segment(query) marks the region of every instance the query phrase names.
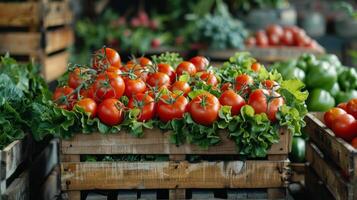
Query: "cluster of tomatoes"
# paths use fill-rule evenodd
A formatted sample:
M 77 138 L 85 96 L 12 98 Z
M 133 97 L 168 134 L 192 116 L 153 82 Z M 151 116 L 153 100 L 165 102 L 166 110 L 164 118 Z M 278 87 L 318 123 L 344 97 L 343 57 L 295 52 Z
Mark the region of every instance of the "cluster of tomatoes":
M 353 98 L 349 102 L 340 104 L 336 107 L 329 110 L 324 114 L 324 120 L 327 126 L 332 129 L 336 136 L 341 138 L 348 142 L 352 142 L 351 143 L 356 149 L 357 147 L 357 98 Z
M 274 24 L 266 27 L 266 29 L 257 31 L 254 36 L 249 37 L 245 42 L 247 46 L 257 46 L 261 47 L 276 46 L 291 46 L 304 47 L 314 49 L 321 49 L 320 45 L 314 40 L 308 36 L 304 30 L 295 26 L 289 26 L 283 27 L 279 25 Z
M 199 56 L 194 57 L 188 61 L 183 61 L 175 68 L 166 63 L 154 63 L 149 59 L 145 57 L 134 59 L 123 65 L 119 55 L 115 50 L 108 48 L 102 48 L 95 53 L 93 58 L 92 67 L 83 68 L 77 67 L 69 73 L 68 86 L 57 87 L 52 98 L 60 108 L 70 110 L 76 105 L 82 108 L 93 117 L 98 117 L 104 124 L 112 126 L 120 124 L 124 118 L 124 113 L 131 109 L 138 109 L 140 113 L 137 118 L 138 121 L 146 121 L 157 118 L 163 122 L 167 122 L 174 119 L 182 119 L 187 111 L 196 123 L 208 126 L 217 120 L 221 105 L 231 106 L 231 115 L 239 115 L 241 107 L 247 104 L 254 108 L 256 114 L 265 113 L 272 122 L 276 121 L 276 115 L 278 108 L 284 104 L 284 98 L 277 92 L 279 85 L 276 81 L 269 80 L 259 83 L 259 87 L 254 87 L 254 82 L 252 76 L 245 74 L 238 75 L 233 83 L 220 83 L 216 74 L 208 70 L 209 62 L 205 57 Z M 187 95 L 194 89 L 198 80 L 220 91 L 221 95 L 217 97 L 209 92 L 204 91 L 191 98 Z M 258 62 L 251 65 L 252 73 L 257 74 L 262 67 Z M 126 96 L 129 100 L 125 106 L 120 100 L 121 96 Z M 190 77 L 190 80 L 179 79 L 183 76 Z

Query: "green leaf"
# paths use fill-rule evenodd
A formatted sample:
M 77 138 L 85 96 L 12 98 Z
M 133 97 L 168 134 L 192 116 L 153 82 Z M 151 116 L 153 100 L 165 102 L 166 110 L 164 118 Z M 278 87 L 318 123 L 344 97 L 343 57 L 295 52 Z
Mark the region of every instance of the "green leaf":
M 189 82 L 190 78 L 190 75 L 188 74 L 184 74 L 179 77 L 179 81 L 188 82 Z
M 301 91 L 305 86 L 305 84 L 301 81 L 297 79 L 292 79 L 294 80 L 288 80 L 282 81 L 280 90 L 286 90 L 293 95 L 294 95 L 295 98 L 300 101 L 304 101 L 306 100 L 308 96 L 308 92 L 306 91 Z

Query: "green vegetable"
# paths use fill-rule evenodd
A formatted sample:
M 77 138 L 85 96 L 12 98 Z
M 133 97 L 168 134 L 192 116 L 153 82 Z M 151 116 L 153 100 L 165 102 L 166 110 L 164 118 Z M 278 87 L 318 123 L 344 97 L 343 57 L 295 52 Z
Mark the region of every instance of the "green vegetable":
M 290 158 L 292 162 L 296 162 L 301 163 L 305 162 L 305 156 L 306 142 L 303 138 L 299 137 L 294 137 L 292 143 L 292 149 L 290 154 Z
M 335 102 L 334 98 L 330 95 L 330 93 L 325 90 L 321 89 L 315 89 L 311 91 L 307 100 L 307 107 L 309 111 L 317 111 L 324 112 L 333 107 L 334 105 L 335 107 Z
M 344 70 L 339 74 L 338 81 L 341 88 L 344 91 L 350 90 L 357 89 L 357 73 L 355 69 L 353 68 L 344 68 Z
M 335 99 L 336 97 L 336 104 L 339 104 L 340 103 L 349 101 L 350 99 L 357 98 L 357 90 L 350 90 L 345 92 L 341 91 L 337 93 Z
M 329 91 L 337 81 L 337 73 L 334 67 L 333 67 L 327 62 L 319 62 L 314 65 L 310 67 L 308 73 L 306 77 L 306 84 L 308 88 L 319 88 L 324 89 Z
M 330 90 L 330 94 L 334 97 L 336 97 L 336 96 L 340 91 L 340 87 L 338 83 L 336 82 Z

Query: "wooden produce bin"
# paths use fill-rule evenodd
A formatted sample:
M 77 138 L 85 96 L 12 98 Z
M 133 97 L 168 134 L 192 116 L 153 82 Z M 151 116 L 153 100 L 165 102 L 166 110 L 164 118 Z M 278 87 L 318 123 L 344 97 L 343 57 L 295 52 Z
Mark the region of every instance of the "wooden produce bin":
M 268 47 L 264 48 L 254 47 L 247 47 L 241 50 L 237 49 L 219 50 L 203 50 L 199 51 L 199 55 L 202 55 L 210 58 L 214 61 L 225 61 L 232 57 L 237 52 L 242 51 L 251 52 L 252 57 L 256 58 L 259 62 L 266 63 L 271 63 L 281 61 L 285 61 L 298 58 L 300 56 L 305 53 L 311 53 L 317 55 L 323 54 L 326 51 L 322 50 L 320 51 L 312 49 L 307 48 L 295 47 Z
M 74 33 L 70 26 L 72 21 L 72 14 L 67 0 L 54 1 L 44 0 L 17 2 L 4 2 L 0 1 L 0 54 L 4 54 L 8 52 L 19 61 L 28 61 L 33 59 L 35 62 L 41 64 L 41 68 L 42 74 L 47 81 L 52 81 L 59 77 L 66 71 L 69 55 L 67 48 L 71 46 L 74 40 Z
M 310 138 L 307 148 L 306 158 L 312 171 L 318 176 L 318 180 L 323 183 L 331 194 L 332 199 L 350 200 L 357 199 L 357 150 L 348 143 L 341 139 L 334 136 L 334 133 L 330 129 L 326 127 L 323 121 L 323 113 L 311 113 L 306 116 L 305 120 L 307 124 L 305 131 L 309 134 Z M 315 193 L 313 185 L 317 183 L 313 183 L 306 181 L 306 188 L 312 190 L 311 193 Z M 306 179 L 312 180 L 313 178 L 306 177 Z
M 58 140 L 47 141 L 38 143 L 33 141 L 28 135 L 23 140 L 16 140 L 0 151 L 0 159 L 1 163 L 0 168 L 0 199 L 53 199 L 59 194 L 58 151 Z M 52 176 L 57 172 L 57 178 Z M 54 187 L 54 181 L 58 185 Z
M 123 131 L 117 134 L 101 134 L 97 133 L 87 134 L 77 134 L 69 140 L 61 140 L 60 148 L 61 158 L 61 174 L 62 190 L 68 194 L 69 198 L 77 200 L 81 198 L 81 191 L 88 190 L 149 189 L 164 189 L 169 190 L 169 199 L 186 199 L 185 189 L 219 189 L 242 188 L 263 188 L 267 190 L 267 198 L 272 199 L 285 198 L 286 188 L 289 176 L 289 166 L 288 154 L 291 148 L 291 134 L 284 129 L 281 130 L 279 143 L 273 145 L 269 151 L 266 159 L 258 160 L 243 160 L 236 159 L 225 161 L 216 157 L 227 155 L 237 156 L 235 143 L 222 133 L 221 138 L 221 143 L 206 150 L 190 144 L 185 144 L 178 146 L 169 142 L 170 133 L 161 131 L 157 129 L 145 129 L 143 138 L 137 138 Z M 169 161 L 137 161 L 133 162 L 123 161 L 110 162 L 106 161 L 88 162 L 83 161 L 84 155 L 165 155 L 169 156 Z M 209 161 L 189 162 L 186 156 L 190 155 L 201 155 L 214 158 Z

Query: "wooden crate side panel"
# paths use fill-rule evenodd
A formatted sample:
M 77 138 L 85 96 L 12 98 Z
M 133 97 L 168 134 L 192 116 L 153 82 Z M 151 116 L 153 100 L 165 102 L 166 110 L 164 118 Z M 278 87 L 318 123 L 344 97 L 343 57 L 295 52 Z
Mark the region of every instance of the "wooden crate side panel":
M 123 132 L 107 135 L 97 133 L 89 134 L 76 134 L 71 140 L 61 140 L 61 153 L 64 154 L 208 154 L 214 155 L 221 154 L 231 154 L 236 155 L 237 153 L 235 143 L 227 137 L 225 133 L 221 132 L 221 143 L 211 147 L 207 150 L 201 148 L 196 145 L 186 144 L 178 146 L 174 144 L 170 143 L 169 136 L 170 138 L 170 132 L 163 133 L 158 129 L 148 129 L 144 130 L 144 136 L 141 138 L 137 138 L 127 133 Z M 287 155 L 289 151 L 291 136 L 284 128 L 281 132 L 280 140 L 278 144 L 273 144 L 268 154 L 283 154 Z
M 56 196 L 60 194 L 60 170 L 59 166 L 58 166 L 54 168 L 54 169 L 43 184 L 40 189 L 41 193 L 41 199 L 46 200 L 51 200 L 56 199 Z
M 290 178 L 290 182 L 299 182 L 301 183 L 305 181 L 305 163 L 291 163 L 290 166 L 292 173 Z
M 46 34 L 46 47 L 45 51 L 47 54 L 64 49 L 68 48 L 69 46 L 73 44 L 74 40 L 74 35 L 73 30 L 69 27 L 66 27 L 58 29 L 52 31 L 48 31 Z
M 320 51 L 315 50 L 313 49 L 297 47 L 273 47 L 265 48 L 253 47 L 249 47 L 245 49 L 245 51 L 249 51 L 253 57 L 257 58 L 258 60 L 262 60 L 268 62 L 283 61 L 297 58 L 303 54 L 305 53 L 309 53 L 318 55 L 324 53 L 324 50 Z
M 28 138 L 24 138 L 23 140 L 17 140 L 13 142 L 6 147 L 1 151 L 0 150 L 1 164 L 1 180 L 6 179 L 10 177 L 16 170 L 19 166 L 21 164 L 26 160 L 28 153 L 29 148 L 30 146 L 30 142 Z
M 0 5 L 0 26 L 20 27 L 34 25 L 34 26 L 38 26 L 40 22 L 40 7 L 39 3 L 35 2 L 26 2 L 16 3 L 10 2 L 12 3 L 7 3 L 1 2 Z
M 47 4 L 43 5 L 44 13 L 45 11 L 44 22 L 44 26 L 47 27 L 63 25 L 67 25 L 71 23 L 73 18 L 73 15 L 69 7 L 68 2 L 69 1 L 61 1 L 59 2 L 51 2 Z
M 0 33 L 0 53 L 2 54 L 8 52 L 10 52 L 10 54 L 17 55 L 33 55 L 38 54 L 41 48 L 40 39 L 41 38 L 40 33 L 20 32 L 10 32 L 8 33 Z
M 287 175 L 286 170 L 289 161 L 230 161 L 190 163 L 186 161 L 174 162 L 176 161 L 170 161 L 166 162 L 70 162 L 61 164 L 61 174 L 62 190 L 80 190 L 103 189 L 161 189 L 192 188 L 273 188 L 284 187 L 284 181 Z
M 324 156 L 313 143 L 308 143 L 306 151 L 306 158 L 309 163 L 311 167 L 316 173 L 326 186 L 331 192 L 337 200 L 350 200 L 354 199 L 353 188 L 351 184 L 347 183 L 339 173 L 339 172 L 332 164 L 325 160 Z
M 46 57 L 43 62 L 43 70 L 42 72 L 45 79 L 48 82 L 55 80 L 63 74 L 64 74 L 67 68 L 67 66 L 69 58 L 69 52 L 65 51 L 57 54 Z
M 317 174 L 309 167 L 307 167 L 305 171 L 305 187 L 307 191 L 308 199 L 321 200 L 335 200 L 335 199 L 329 190 L 325 187 L 324 183 L 320 180 Z
M 12 182 L 3 194 L 1 194 L 1 198 L 0 199 L 5 200 L 26 200 L 30 199 L 29 194 L 29 175 L 27 171 L 25 171 L 17 178 Z
M 355 164 L 357 156 L 357 151 L 349 144 L 342 139 L 335 137 L 334 133 L 328 128 L 325 125 L 322 121 L 323 119 L 322 113 L 314 113 L 316 114 L 309 113 L 305 118 L 306 123 L 305 132 L 309 134 L 311 140 L 317 145 L 320 150 L 332 160 L 346 173 L 351 176 L 351 178 L 355 180 L 356 178 L 357 165 Z

